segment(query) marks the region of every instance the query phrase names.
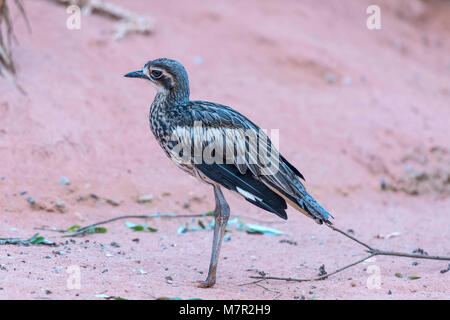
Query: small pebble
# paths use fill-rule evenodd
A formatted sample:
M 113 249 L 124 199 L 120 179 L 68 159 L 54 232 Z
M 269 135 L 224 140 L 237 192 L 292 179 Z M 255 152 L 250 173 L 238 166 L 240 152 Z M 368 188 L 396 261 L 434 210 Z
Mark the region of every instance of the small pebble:
M 119 248 L 121 246 L 116 242 L 111 242 L 111 244 L 110 245 L 115 248 Z
M 441 274 L 448 273 L 446 272 L 450 271 L 450 265 L 449 263 L 447 268 L 440 271 Z
M 61 183 L 61 184 L 65 185 L 69 185 L 70 183 L 69 179 L 66 177 L 61 177 L 60 181 Z
M 286 240 L 288 239 L 283 239 L 278 242 L 280 243 L 286 243 L 290 245 L 294 245 L 297 246 L 297 242 L 296 241 Z
M 34 198 L 30 196 L 31 197 L 29 197 L 26 199 L 29 203 L 33 205 L 34 203 L 35 205 L 35 199 Z
M 112 199 L 106 199 L 106 203 L 107 203 L 113 206 L 118 206 L 120 205 L 120 201 Z
M 381 190 L 386 190 L 387 186 L 387 183 L 385 178 L 381 178 L 381 180 L 380 184 Z
M 57 209 L 62 212 L 66 207 L 65 203 L 61 199 L 57 199 L 56 204 Z
M 344 76 L 342 83 L 345 85 L 350 85 L 352 82 L 351 78 L 346 76 L 345 78 Z
M 334 74 L 330 73 L 327 73 L 326 75 L 326 79 L 329 84 L 330 82 L 330 84 L 335 82 L 336 80 Z
M 142 269 L 141 269 L 139 271 L 141 275 L 144 275 L 148 273 L 144 270 Z
M 148 194 L 146 195 L 142 195 L 137 198 L 137 203 L 144 203 L 151 202 L 153 198 L 153 195 L 152 194 Z

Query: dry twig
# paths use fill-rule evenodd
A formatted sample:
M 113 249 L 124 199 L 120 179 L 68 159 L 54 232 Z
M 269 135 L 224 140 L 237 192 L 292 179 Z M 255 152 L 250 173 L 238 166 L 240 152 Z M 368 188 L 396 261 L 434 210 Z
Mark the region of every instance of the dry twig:
M 119 21 L 116 27 L 116 31 L 114 35 L 114 39 L 122 39 L 129 33 L 134 33 L 149 34 L 154 31 L 154 23 L 153 19 L 138 14 L 127 10 L 119 6 L 100 0 L 50 0 L 52 1 L 66 6 L 71 5 L 76 5 L 83 9 L 83 13 L 87 14 L 94 13 L 106 16 Z
M 361 263 L 373 257 L 378 255 L 393 256 L 415 258 L 420 259 L 443 260 L 450 261 L 450 257 L 442 256 L 433 256 L 417 254 L 412 254 L 400 252 L 382 250 L 375 248 L 334 226 L 326 224 L 326 226 L 339 233 L 345 236 L 363 246 L 367 248 L 368 255 L 361 259 L 336 270 L 330 273 L 320 276 L 312 278 L 307 278 L 303 279 L 286 277 L 268 276 L 250 276 L 250 278 L 264 280 L 278 280 L 298 282 L 302 282 L 322 280 L 327 278 L 332 275 L 336 274 L 344 270 Z
M 76 229 L 75 232 L 62 236 L 63 237 L 70 237 L 79 236 L 88 233 L 92 228 L 119 220 L 126 219 L 141 219 L 164 218 L 187 218 L 204 217 L 208 214 L 181 214 L 159 213 L 148 215 L 128 215 L 118 216 L 113 218 L 98 222 Z M 41 230 L 57 232 L 62 233 L 66 233 L 69 231 L 65 230 L 52 228 L 34 228 L 37 230 Z
M 0 75 L 7 79 L 11 84 L 15 86 L 25 95 L 25 91 L 19 86 L 15 80 L 14 75 L 16 71 L 10 48 L 11 42 L 14 40 L 16 43 L 17 41 L 13 31 L 13 26 L 7 1 L 5 0 L 0 0 Z M 25 10 L 23 6 L 22 0 L 14 0 L 14 2 L 18 8 L 24 19 L 27 25 L 29 31 L 31 32 L 31 28 L 28 20 L 26 14 Z M 3 37 L 4 32 L 6 35 L 7 40 L 5 41 Z
M 92 228 L 119 220 L 126 219 L 141 219 L 164 218 L 193 218 L 204 217 L 210 215 L 210 213 L 198 214 L 180 214 L 162 213 L 158 213 L 149 215 L 126 215 L 114 217 L 113 218 L 98 222 L 76 229 L 75 232 L 62 236 L 63 237 L 70 237 L 79 236 L 88 233 Z M 33 229 L 39 230 L 56 232 L 63 233 L 68 233 L 67 230 L 52 228 L 48 228 L 41 227 Z M 234 214 L 230 216 L 235 216 Z

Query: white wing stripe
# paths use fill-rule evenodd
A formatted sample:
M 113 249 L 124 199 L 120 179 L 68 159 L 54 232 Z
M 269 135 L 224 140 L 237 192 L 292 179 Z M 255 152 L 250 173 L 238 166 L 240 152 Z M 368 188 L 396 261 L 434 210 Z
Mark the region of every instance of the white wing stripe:
M 259 200 L 257 201 L 261 201 L 263 200 L 246 191 L 238 187 L 236 187 L 236 189 L 239 193 L 245 197 L 250 199 L 254 201 Z

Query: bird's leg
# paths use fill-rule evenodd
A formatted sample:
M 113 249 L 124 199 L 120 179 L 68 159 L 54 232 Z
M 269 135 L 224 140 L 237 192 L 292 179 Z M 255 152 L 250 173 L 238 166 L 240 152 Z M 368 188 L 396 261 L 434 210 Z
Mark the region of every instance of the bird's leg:
M 214 186 L 215 201 L 216 203 L 214 213 L 215 220 L 214 231 L 214 235 L 211 258 L 210 263 L 208 275 L 206 280 L 200 282 L 198 286 L 204 288 L 212 287 L 216 281 L 216 273 L 219 257 L 222 242 L 230 213 L 230 209 L 221 191 L 220 187 Z

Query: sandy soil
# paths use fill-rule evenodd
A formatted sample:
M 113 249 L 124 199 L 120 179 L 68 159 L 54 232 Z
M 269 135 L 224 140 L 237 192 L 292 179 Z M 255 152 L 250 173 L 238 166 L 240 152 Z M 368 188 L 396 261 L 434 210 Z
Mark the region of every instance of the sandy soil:
M 411 252 L 419 247 L 434 255 L 450 255 L 449 178 L 450 21 L 450 3 L 441 1 L 381 1 L 382 30 L 368 31 L 365 11 L 371 1 L 271 1 L 140 1 L 126 1 L 126 8 L 156 18 L 156 30 L 152 36 L 131 35 L 120 41 L 111 40 L 115 22 L 96 15 L 82 17 L 82 30 L 67 30 L 65 9 L 43 0 L 25 1 L 33 31 L 31 35 L 14 10 L 16 33 L 21 45 L 14 47 L 19 81 L 28 93 L 25 97 L 0 78 L 0 237 L 29 237 L 37 232 L 61 245 L 54 247 L 40 245 L 28 247 L 0 246 L 0 299 L 104 299 L 99 294 L 130 299 L 151 299 L 159 297 L 230 299 L 448 299 L 450 292 L 449 273 L 445 262 L 384 257 L 354 267 L 323 281 L 312 283 L 291 283 L 272 281 L 240 286 L 262 271 L 269 275 L 301 278 L 315 276 L 323 263 L 328 272 L 364 256 L 363 248 L 290 209 L 286 222 L 226 193 L 233 212 L 244 221 L 269 226 L 285 232 L 279 236 L 247 234 L 230 225 L 230 239 L 224 245 L 215 288 L 198 289 L 192 281 L 204 279 L 208 266 L 213 232 L 201 231 L 178 234 L 177 229 L 192 219 L 155 219 L 146 222 L 158 232 L 136 232 L 126 227 L 124 220 L 106 225 L 107 233 L 69 239 L 49 231 L 35 231 L 35 227 L 67 228 L 75 224 L 84 225 L 123 214 L 151 214 L 155 212 L 193 214 L 208 212 L 214 207 L 212 191 L 178 170 L 163 154 L 148 128 L 148 108 L 156 92 L 147 83 L 125 79 L 121 75 L 141 67 L 149 58 L 168 57 L 182 61 L 190 74 L 192 98 L 225 103 L 247 115 L 263 128 L 280 129 L 280 150 L 306 177 L 308 190 L 335 216 L 335 225 L 380 248 Z M 81 269 L 81 289 L 69 289 L 67 268 L 73 265 Z M 375 269 L 380 271 L 380 288 L 366 287 Z M 137 196 L 153 194 L 151 203 L 138 204 Z M 409 193 L 404 181 L 422 186 Z M 61 183 L 62 176 L 70 180 L 68 186 Z M 26 200 L 30 196 L 36 202 L 32 205 Z M 382 238 L 395 232 L 397 237 Z M 422 277 L 412 281 L 407 276 Z M 138 224 L 144 221 L 128 219 Z

